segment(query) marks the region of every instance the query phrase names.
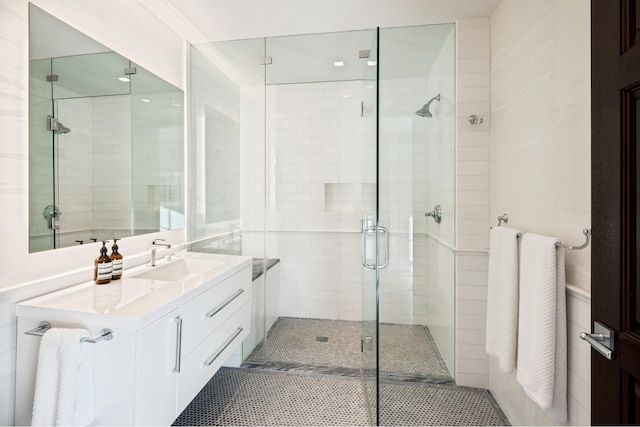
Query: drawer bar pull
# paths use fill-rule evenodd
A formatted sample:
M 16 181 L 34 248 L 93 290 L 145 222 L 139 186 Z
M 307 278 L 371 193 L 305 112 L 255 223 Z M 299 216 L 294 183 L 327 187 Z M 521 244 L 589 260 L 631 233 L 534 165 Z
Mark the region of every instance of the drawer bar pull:
M 206 314 L 206 317 L 210 318 L 214 316 L 223 309 L 234 300 L 241 295 L 244 291 L 244 289 L 240 289 L 231 296 L 226 300 Z
M 231 343 L 241 332 L 242 334 L 243 328 L 239 327 L 222 345 L 211 357 L 204 362 L 205 367 L 206 366 L 210 366 Z
M 175 363 L 173 370 L 173 373 L 180 373 L 181 369 L 181 352 L 182 330 L 182 326 L 183 320 L 181 317 L 177 317 L 173 320 L 177 322 L 176 342 Z

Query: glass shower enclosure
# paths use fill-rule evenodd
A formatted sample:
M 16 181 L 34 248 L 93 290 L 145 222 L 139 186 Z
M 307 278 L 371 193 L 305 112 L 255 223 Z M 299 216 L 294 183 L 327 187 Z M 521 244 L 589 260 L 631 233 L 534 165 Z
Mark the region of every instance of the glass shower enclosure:
M 307 368 L 361 377 L 371 423 L 385 423 L 385 379 L 451 381 L 454 370 L 454 259 L 452 250 L 454 231 L 454 27 L 450 24 L 414 27 L 352 31 L 208 43 L 192 46 L 191 53 L 191 182 L 192 215 L 189 239 L 201 241 L 193 249 L 221 253 L 235 253 L 254 257 L 255 270 L 252 291 L 252 332 L 243 345 L 241 360 L 250 367 L 280 364 L 292 370 Z M 434 205 L 440 205 L 437 223 Z

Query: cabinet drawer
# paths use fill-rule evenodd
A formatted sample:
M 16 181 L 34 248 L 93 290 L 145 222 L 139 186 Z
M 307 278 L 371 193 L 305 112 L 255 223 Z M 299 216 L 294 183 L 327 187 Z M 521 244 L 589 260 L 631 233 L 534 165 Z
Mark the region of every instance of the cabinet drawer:
M 183 359 L 201 342 L 251 298 L 251 268 L 247 267 L 185 304 L 181 310 L 183 321 L 182 348 L 181 354 Z
M 182 368 L 178 380 L 178 392 L 177 405 L 178 413 L 182 412 L 195 396 L 207 383 L 222 365 L 223 363 L 243 341 L 249 333 L 251 317 L 251 303 L 247 302 L 189 354 L 182 362 Z

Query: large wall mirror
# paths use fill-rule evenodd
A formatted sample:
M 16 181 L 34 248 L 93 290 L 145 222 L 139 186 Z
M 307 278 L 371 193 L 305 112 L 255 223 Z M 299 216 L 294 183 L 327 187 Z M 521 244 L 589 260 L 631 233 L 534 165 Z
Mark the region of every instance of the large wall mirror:
M 183 91 L 33 5 L 30 5 L 29 171 L 30 253 L 90 242 L 94 239 L 104 240 L 184 227 L 184 96 Z

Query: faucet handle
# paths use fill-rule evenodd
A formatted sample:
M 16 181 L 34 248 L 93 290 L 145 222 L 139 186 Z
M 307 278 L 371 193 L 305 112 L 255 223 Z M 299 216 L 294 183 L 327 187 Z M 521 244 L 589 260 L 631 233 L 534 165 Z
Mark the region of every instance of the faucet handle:
M 152 241 L 152 245 L 154 245 L 161 241 L 163 242 L 167 239 L 161 238 L 157 238 Z

